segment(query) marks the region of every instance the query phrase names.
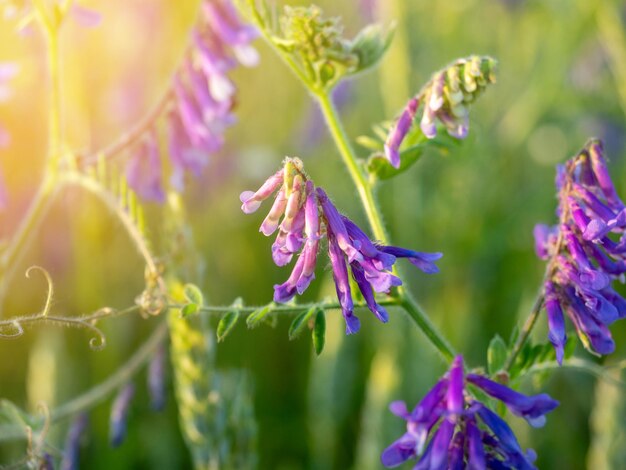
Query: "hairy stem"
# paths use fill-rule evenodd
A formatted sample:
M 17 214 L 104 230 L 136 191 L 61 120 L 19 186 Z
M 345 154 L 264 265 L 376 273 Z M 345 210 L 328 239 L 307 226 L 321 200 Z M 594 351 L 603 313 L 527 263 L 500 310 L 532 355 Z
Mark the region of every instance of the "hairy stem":
M 151 272 L 156 274 L 159 272 L 157 260 L 152 253 L 144 237 L 132 219 L 129 213 L 121 208 L 118 200 L 114 197 L 94 179 L 78 173 L 68 173 L 64 179 L 88 191 L 100 199 L 113 214 L 115 214 L 123 225 L 139 253 L 143 257 L 148 268 Z
M 504 371 L 509 371 L 513 365 L 518 355 L 519 355 L 535 325 L 544 303 L 545 297 L 542 289 L 542 293 L 538 296 L 528 317 L 515 343 L 515 344 L 507 358 L 503 367 Z

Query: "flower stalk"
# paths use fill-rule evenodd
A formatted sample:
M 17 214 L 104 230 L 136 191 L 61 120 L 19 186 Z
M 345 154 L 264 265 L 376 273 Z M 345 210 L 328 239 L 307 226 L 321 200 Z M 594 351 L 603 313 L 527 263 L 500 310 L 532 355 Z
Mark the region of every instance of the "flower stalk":
M 388 238 L 372 186 L 359 165 L 356 155 L 350 143 L 339 116 L 328 92 L 318 92 L 314 94 L 320 106 L 328 128 L 338 149 L 344 163 L 358 192 L 369 223 L 376 239 L 383 244 L 388 244 Z M 451 362 L 457 354 L 444 336 L 433 324 L 407 290 L 399 286 L 395 295 L 399 303 L 418 327 L 447 362 Z M 394 267 L 394 272 L 398 270 Z

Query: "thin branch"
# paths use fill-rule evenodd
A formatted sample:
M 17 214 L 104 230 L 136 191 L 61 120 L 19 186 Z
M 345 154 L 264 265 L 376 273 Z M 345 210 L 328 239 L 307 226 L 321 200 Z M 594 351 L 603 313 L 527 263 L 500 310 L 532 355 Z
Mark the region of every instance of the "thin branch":
M 168 330 L 167 322 L 164 318 L 151 335 L 146 341 L 123 366 L 96 387 L 92 388 L 85 393 L 58 407 L 50 412 L 51 422 L 55 422 L 90 408 L 104 400 L 110 394 L 122 385 L 130 380 L 149 359 L 166 337 Z
M 103 149 L 95 152 L 93 154 L 83 157 L 80 161 L 80 167 L 96 165 L 100 159 L 109 160 L 122 152 L 137 142 L 155 123 L 165 112 L 174 98 L 174 91 L 169 87 L 153 108 L 142 120 L 135 125 L 133 129 L 123 135 Z

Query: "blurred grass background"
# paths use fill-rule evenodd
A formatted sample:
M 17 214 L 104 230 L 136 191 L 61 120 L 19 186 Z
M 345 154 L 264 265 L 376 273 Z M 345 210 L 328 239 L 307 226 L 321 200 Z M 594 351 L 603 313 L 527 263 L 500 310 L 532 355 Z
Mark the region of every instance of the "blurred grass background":
M 530 309 L 544 269 L 533 253 L 532 227 L 538 222 L 554 222 L 554 165 L 576 152 L 591 135 L 604 139 L 618 192 L 626 195 L 625 128 L 626 96 L 626 11 L 622 1 L 554 0 L 466 0 L 459 2 L 389 0 L 350 2 L 318 1 L 328 14 L 343 16 L 349 36 L 370 20 L 398 23 L 396 38 L 380 68 L 351 82 L 340 109 L 351 137 L 369 133 L 372 123 L 392 118 L 433 72 L 454 59 L 474 53 L 492 55 L 499 60 L 498 82 L 472 108 L 470 137 L 448 156 L 427 155 L 406 173 L 378 189 L 393 243 L 425 251 L 443 251 L 440 275 L 428 276 L 406 267 L 404 279 L 429 314 L 473 366 L 484 364 L 488 342 L 496 332 L 506 338 Z M 259 469 L 378 469 L 380 451 L 403 431 L 403 423 L 385 409 L 390 400 L 401 399 L 413 405 L 443 372 L 445 367 L 410 321 L 397 311 L 384 326 L 362 311 L 363 333 L 345 338 L 339 314 L 329 315 L 327 346 L 321 357 L 315 359 L 309 338 L 287 341 L 288 319 L 281 319 L 275 329 L 265 327 L 249 332 L 242 323 L 218 349 L 219 365 L 247 368 L 254 378 L 256 412 L 259 423 Z M 305 91 L 260 40 L 261 66 L 235 72 L 239 88 L 238 125 L 228 131 L 228 149 L 213 159 L 203 179 L 191 184 L 185 196 L 195 237 L 207 267 L 202 287 L 211 303 L 228 304 L 241 295 L 249 305 L 271 301 L 272 286 L 288 277 L 288 270 L 272 266 L 268 241 L 257 232 L 261 215 L 245 216 L 239 210 L 238 193 L 258 186 L 286 155 L 302 157 L 309 175 L 330 193 L 340 209 L 365 227 L 365 219 L 348 176 Z M 70 24 L 63 40 L 65 126 L 69 144 L 79 151 L 90 151 L 105 145 L 143 116 L 166 88 L 185 45 L 198 3 L 149 0 L 80 2 L 103 13 L 104 23 L 93 31 Z M 142 288 L 143 268 L 118 225 L 95 200 L 77 192 L 67 192 L 54 207 L 22 263 L 24 269 L 35 263 L 47 268 L 56 280 L 55 312 L 85 313 L 106 305 L 128 307 Z M 154 326 L 155 321 L 129 317 L 104 322 L 109 346 L 102 352 L 89 351 L 87 332 L 38 327 L 17 340 L 0 342 L 0 395 L 33 411 L 41 399 L 54 407 L 103 379 L 125 360 Z M 533 431 L 516 419 L 511 420 L 522 444 L 538 451 L 538 468 L 626 468 L 625 456 L 617 451 L 626 444 L 623 394 L 578 372 L 559 370 L 541 388 L 562 402 L 543 429 Z M 14 97 L 0 108 L 0 120 L 13 136 L 12 145 L 0 154 L 10 199 L 8 208 L 0 216 L 0 235 L 12 234 L 38 185 L 46 142 L 45 58 L 38 33 L 19 38 L 6 23 L 0 25 L 0 61 L 18 61 L 22 71 L 13 83 Z M 83 468 L 186 468 L 191 464 L 179 432 L 172 393 L 165 413 L 151 413 L 146 404 L 142 373 L 125 444 L 114 451 L 107 446 L 109 402 L 94 408 L 82 460 Z M 37 311 L 46 295 L 42 281 L 15 279 L 3 309 L 4 317 Z M 334 293 L 326 265 L 302 301 Z M 604 362 L 614 362 L 626 352 L 624 324 L 612 327 L 619 349 Z M 24 446 L 1 446 L 0 463 L 20 458 Z M 67 427 L 66 422 L 52 429 L 52 441 L 61 445 Z M 158 248 L 158 208 L 152 209 L 152 228 Z M 543 341 L 546 335 L 543 318 L 534 336 Z M 530 380 L 525 391 L 536 390 Z

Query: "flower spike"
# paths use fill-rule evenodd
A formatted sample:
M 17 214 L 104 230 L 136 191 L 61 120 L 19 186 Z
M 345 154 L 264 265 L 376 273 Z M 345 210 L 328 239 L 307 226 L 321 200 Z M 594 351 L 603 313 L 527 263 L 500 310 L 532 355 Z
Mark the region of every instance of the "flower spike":
M 557 407 L 559 403 L 545 394 L 527 396 L 478 374 L 464 374 L 463 358 L 459 355 L 454 360 L 448 373 L 426 395 L 410 414 L 404 402 L 393 402 L 390 406 L 391 412 L 407 421 L 407 432 L 382 452 L 381 460 L 386 468 L 396 467 L 409 460 L 416 459 L 415 469 L 470 469 L 499 468 L 507 470 L 534 469 L 535 454 L 531 449 L 524 453 L 511 429 L 506 422 L 485 405 L 472 397 L 466 385 L 470 383 L 506 405 L 513 414 L 523 417 L 533 426 L 542 426 L 545 422 L 545 415 Z M 430 435 L 429 444 L 425 445 Z
M 608 326 L 617 320 L 626 317 L 626 300 L 613 290 L 612 284 L 616 279 L 623 282 L 626 272 L 626 207 L 618 196 L 608 171 L 601 141 L 591 139 L 578 154 L 558 169 L 557 179 L 559 224 L 555 226 L 537 225 L 534 231 L 536 251 L 540 259 L 549 260 L 548 277 L 544 285 L 545 306 L 549 329 L 549 339 L 555 348 L 558 362 L 562 363 L 567 339 L 564 320 L 564 313 L 569 317 L 585 347 L 595 354 L 610 354 L 616 348 Z

